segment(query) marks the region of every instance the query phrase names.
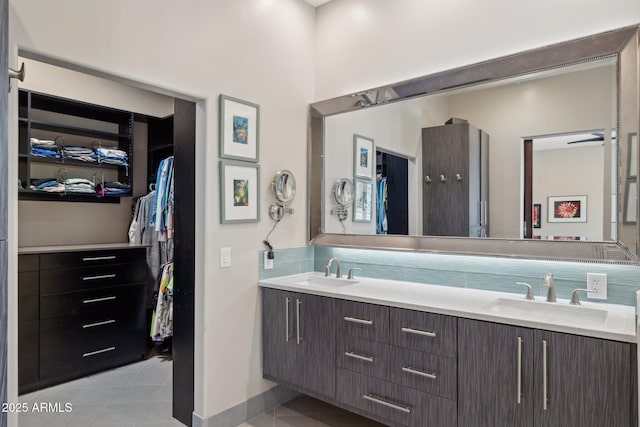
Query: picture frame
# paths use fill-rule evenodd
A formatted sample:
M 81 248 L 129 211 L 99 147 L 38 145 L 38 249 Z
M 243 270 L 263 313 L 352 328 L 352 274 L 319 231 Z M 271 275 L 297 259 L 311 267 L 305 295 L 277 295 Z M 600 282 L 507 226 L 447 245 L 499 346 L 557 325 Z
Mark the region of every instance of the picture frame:
M 548 222 L 553 223 L 570 223 L 587 222 L 587 195 L 582 196 L 552 196 L 548 197 Z
M 374 140 L 365 136 L 354 134 L 353 138 L 354 152 L 354 168 L 353 173 L 354 177 L 358 178 L 372 180 L 375 168 L 375 161 Z
M 260 181 L 260 166 L 257 164 L 228 160 L 221 160 L 219 164 L 220 176 L 220 209 L 221 214 L 220 219 L 221 224 L 244 223 L 259 222 L 260 206 L 259 207 Z
M 260 109 L 259 105 L 221 94 L 220 96 L 219 115 L 219 157 L 227 159 L 248 161 L 257 163 L 259 156 L 259 139 Z
M 623 224 L 628 225 L 632 225 L 636 224 L 637 220 L 638 208 L 637 191 L 638 191 L 636 179 L 627 179 L 625 185 L 624 199 L 623 214 Z
M 541 228 L 541 204 L 533 204 L 532 218 L 532 222 L 533 228 Z
M 627 178 L 636 178 L 638 174 L 638 135 L 635 133 L 629 133 L 628 138 L 627 164 Z
M 366 223 L 370 223 L 372 220 L 373 192 L 373 182 L 355 178 L 354 181 L 354 191 L 355 195 L 354 199 L 353 216 L 352 218 L 353 222 Z

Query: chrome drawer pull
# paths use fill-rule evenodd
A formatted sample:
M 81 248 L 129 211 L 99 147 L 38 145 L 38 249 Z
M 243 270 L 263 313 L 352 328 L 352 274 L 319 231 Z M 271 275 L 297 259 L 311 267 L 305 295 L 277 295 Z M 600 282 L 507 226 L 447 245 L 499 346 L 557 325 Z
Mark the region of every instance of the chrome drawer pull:
M 84 257 L 83 256 L 82 261 L 86 262 L 87 261 L 93 261 L 108 260 L 112 260 L 116 259 L 116 256 L 114 255 L 110 255 L 112 256 L 104 256 L 88 257 Z
M 402 367 L 402 371 L 405 372 L 421 376 L 432 379 L 437 379 L 437 375 L 434 373 L 429 373 L 420 371 L 413 369 L 410 367 Z
M 104 321 L 88 324 L 86 324 L 82 325 L 82 328 L 85 329 L 103 325 L 112 324 L 116 322 L 116 320 L 106 320 L 108 321 Z
M 112 351 L 116 349 L 116 347 L 109 347 L 107 348 L 91 352 L 85 353 L 82 356 L 83 358 L 95 355 Z
M 545 340 L 542 341 L 543 347 L 543 374 L 542 372 L 543 378 L 543 410 L 547 411 L 548 407 L 548 342 Z
M 356 353 L 352 352 L 344 352 L 345 356 L 364 361 L 370 362 L 374 362 L 374 358 L 373 357 L 360 355 Z
M 434 332 L 425 331 L 409 328 L 402 327 L 401 330 L 403 332 L 418 335 L 432 337 L 436 337 L 438 333 Z
M 352 317 L 346 316 L 344 318 L 345 321 L 355 323 L 368 325 L 372 325 L 374 321 L 370 320 L 366 320 Z
M 522 350 L 523 340 L 521 337 L 517 337 L 517 396 L 516 398 L 517 404 L 521 404 L 522 400 Z
M 110 278 L 115 278 L 116 276 L 116 274 L 108 274 L 104 275 L 92 276 L 87 276 L 82 278 L 83 281 L 96 280 Z
M 111 296 L 107 297 L 99 298 L 83 300 L 83 304 L 87 304 L 99 302 L 114 300 L 116 300 L 116 296 Z
M 407 406 L 402 406 L 394 404 L 373 396 L 373 395 L 369 394 L 367 395 L 363 395 L 362 397 L 367 400 L 371 401 L 396 410 L 409 414 L 411 413 L 411 408 Z
M 300 344 L 300 343 L 303 338 L 301 335 L 300 326 L 300 305 L 302 304 L 302 300 L 296 299 L 296 344 Z
M 285 341 L 289 343 L 290 334 L 289 329 L 290 331 L 289 322 L 289 305 L 291 301 L 289 297 L 286 297 L 285 300 Z

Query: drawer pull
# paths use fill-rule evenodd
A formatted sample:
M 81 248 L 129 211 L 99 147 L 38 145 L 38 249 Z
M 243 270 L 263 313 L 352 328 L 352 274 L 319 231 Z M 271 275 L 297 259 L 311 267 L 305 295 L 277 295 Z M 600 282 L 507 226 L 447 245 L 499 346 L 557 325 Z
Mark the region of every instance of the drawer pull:
M 437 379 L 437 375 L 434 373 L 429 373 L 416 370 L 410 367 L 402 367 L 402 371 L 405 372 L 413 374 L 432 379 Z
M 85 353 L 81 356 L 84 358 L 84 357 L 88 357 L 108 352 L 113 351 L 117 348 L 115 347 L 109 347 L 107 348 L 91 352 Z
M 411 408 L 407 406 L 403 406 L 392 403 L 377 397 L 375 397 L 371 394 L 361 396 L 365 399 L 396 410 L 409 414 L 411 413 Z
M 83 257 L 82 260 L 83 262 L 92 261 L 111 260 L 117 259 L 116 258 L 115 254 L 110 256 L 105 256 L 87 257 Z
M 86 276 L 81 279 L 84 281 L 95 280 L 111 278 L 115 278 L 116 276 L 116 274 L 104 274 L 106 275 L 90 276 Z
M 370 362 L 374 362 L 374 358 L 369 356 L 360 355 L 356 353 L 352 352 L 344 352 L 345 356 L 364 361 Z
M 111 296 L 107 297 L 99 298 L 83 300 L 83 304 L 87 304 L 99 302 L 114 300 L 116 300 L 116 296 Z
M 373 323 L 373 321 L 372 320 L 368 320 L 345 316 L 344 319 L 345 321 L 355 323 L 368 325 L 372 325 Z
M 115 318 L 114 320 L 110 320 L 98 322 L 87 324 L 82 325 L 82 328 L 85 329 L 94 327 L 101 326 L 109 324 L 112 324 L 116 322 Z
M 401 330 L 403 332 L 418 335 L 430 337 L 436 337 L 437 333 L 435 332 L 425 331 L 409 328 L 402 327 Z

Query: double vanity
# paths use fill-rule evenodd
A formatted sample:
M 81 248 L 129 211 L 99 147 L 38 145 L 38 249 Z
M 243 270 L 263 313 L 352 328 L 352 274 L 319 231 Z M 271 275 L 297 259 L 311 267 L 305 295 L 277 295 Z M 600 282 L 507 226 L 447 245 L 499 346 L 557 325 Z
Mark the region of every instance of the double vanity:
M 525 299 L 525 295 L 358 277 L 343 278 L 312 272 L 260 281 L 263 309 L 263 374 L 264 378 L 391 426 L 477 427 L 518 426 L 637 426 L 636 363 L 636 320 L 634 307 L 584 302 L 577 306 L 559 298 L 556 303 Z

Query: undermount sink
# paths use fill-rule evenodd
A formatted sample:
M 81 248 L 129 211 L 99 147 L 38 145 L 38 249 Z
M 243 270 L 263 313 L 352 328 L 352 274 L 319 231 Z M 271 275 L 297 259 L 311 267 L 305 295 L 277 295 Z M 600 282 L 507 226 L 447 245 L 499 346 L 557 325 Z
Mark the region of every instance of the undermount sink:
M 524 317 L 534 320 L 538 319 L 545 322 L 550 323 L 564 324 L 568 323 L 581 325 L 586 327 L 605 324 L 607 316 L 607 311 L 600 309 L 556 303 L 550 303 L 542 301 L 515 300 L 511 299 L 498 298 L 483 308 L 489 312 L 510 317 Z
M 341 286 L 355 284 L 360 282 L 358 280 L 339 278 L 332 277 L 316 276 L 307 276 L 299 279 L 292 283 L 299 285 L 324 285 Z

